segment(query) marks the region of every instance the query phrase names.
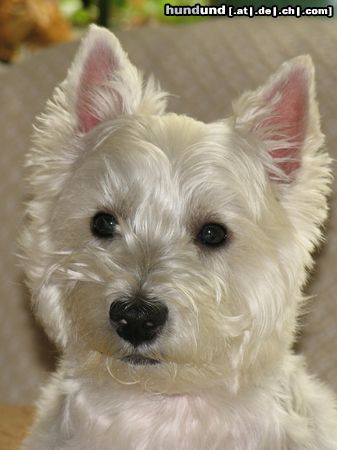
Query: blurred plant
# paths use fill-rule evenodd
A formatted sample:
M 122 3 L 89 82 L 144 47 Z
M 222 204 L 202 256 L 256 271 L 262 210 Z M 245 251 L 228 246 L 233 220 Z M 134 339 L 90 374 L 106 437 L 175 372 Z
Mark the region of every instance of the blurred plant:
M 276 5 L 279 7 L 286 7 L 292 4 L 295 5 L 299 5 L 304 8 L 305 7 L 322 7 L 328 5 L 332 5 L 337 2 L 334 0 L 299 0 L 296 2 L 291 2 L 288 0 L 232 0 L 227 3 L 237 7 L 249 6 L 251 5 L 257 8 L 261 6 L 270 7 Z M 212 4 L 219 5 L 226 3 L 224 0 L 212 0 Z
M 172 16 L 168 17 L 164 15 L 164 6 L 166 2 L 176 6 L 184 6 L 197 4 L 196 0 L 170 0 L 172 1 L 164 0 L 120 0 L 117 2 L 112 1 L 113 6 L 112 23 L 114 25 L 132 26 L 145 24 L 150 22 L 181 23 L 199 21 L 203 17 L 191 16 Z M 209 4 L 208 0 L 202 0 L 197 3 L 205 5 Z M 119 8 L 114 5 L 117 3 L 121 4 Z
M 75 26 L 84 26 L 92 22 L 96 22 L 99 14 L 98 6 L 96 1 L 84 2 L 80 0 L 60 0 L 60 6 L 63 13 Z
M 61 7 L 63 12 L 75 25 L 80 26 L 86 25 L 91 22 L 99 22 L 105 25 L 128 27 L 137 26 L 153 22 L 176 23 L 194 22 L 202 19 L 202 17 L 185 16 L 167 17 L 164 14 L 164 6 L 166 2 L 176 6 L 182 6 L 193 5 L 197 2 L 194 0 L 101 0 L 60 0 Z M 204 5 L 208 5 L 210 0 L 199 0 L 198 3 Z

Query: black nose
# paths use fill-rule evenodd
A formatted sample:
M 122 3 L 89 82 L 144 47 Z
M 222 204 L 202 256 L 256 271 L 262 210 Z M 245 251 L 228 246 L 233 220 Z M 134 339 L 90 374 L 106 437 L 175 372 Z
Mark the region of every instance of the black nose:
M 157 337 L 166 321 L 168 316 L 168 308 L 162 303 L 158 301 L 150 303 L 149 302 L 141 301 L 133 302 L 125 300 L 117 300 L 111 304 L 109 313 L 111 322 L 120 337 L 134 345 L 135 347 L 143 343 L 151 341 Z

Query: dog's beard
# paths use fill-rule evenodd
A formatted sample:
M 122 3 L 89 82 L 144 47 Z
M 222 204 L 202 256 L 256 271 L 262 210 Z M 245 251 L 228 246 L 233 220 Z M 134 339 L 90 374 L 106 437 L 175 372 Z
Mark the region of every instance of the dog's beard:
M 242 345 L 242 335 L 224 341 L 223 336 L 219 336 L 219 342 L 213 345 L 218 348 L 217 352 L 206 344 L 197 346 L 197 351 L 190 351 L 179 343 L 179 338 L 163 340 L 135 348 L 123 342 L 113 335 L 112 330 L 106 329 L 105 339 L 95 339 L 95 333 L 80 338 L 81 344 L 71 343 L 64 358 L 71 366 L 71 370 L 79 376 L 89 379 L 95 383 L 107 385 L 134 385 L 145 392 L 175 394 L 196 392 L 201 389 L 213 388 L 220 385 L 230 393 L 234 393 L 240 387 L 240 379 L 242 372 L 247 375 L 250 371 L 239 365 L 239 356 Z
M 96 351 L 88 352 L 85 357 L 76 350 L 76 354 L 68 354 L 65 364 L 72 367 L 72 373 L 95 384 L 109 386 L 124 386 L 132 385 L 144 392 L 160 394 L 171 394 L 192 393 L 202 389 L 212 388 L 221 385 L 225 389 L 227 385 L 228 392 L 234 392 L 237 386 L 237 375 L 221 362 L 209 364 L 196 363 L 182 364 L 163 359 L 159 361 L 149 357 L 132 355 L 121 357 L 116 355 L 108 356 Z

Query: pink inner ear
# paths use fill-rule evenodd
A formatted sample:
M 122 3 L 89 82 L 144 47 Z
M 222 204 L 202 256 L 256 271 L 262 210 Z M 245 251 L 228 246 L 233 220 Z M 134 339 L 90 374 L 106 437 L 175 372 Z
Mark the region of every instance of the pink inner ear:
M 300 158 L 301 147 L 303 143 L 305 135 L 307 122 L 309 94 L 308 89 L 308 79 L 304 69 L 301 67 L 296 67 L 288 74 L 288 78 L 280 81 L 268 95 L 266 100 L 270 102 L 275 95 L 280 94 L 280 100 L 276 105 L 273 114 L 273 118 L 265 120 L 262 126 L 271 126 L 276 128 L 277 132 L 274 138 L 276 141 L 282 139 L 282 135 L 292 145 L 289 147 L 282 147 L 275 149 L 271 152 L 272 157 L 276 159 L 282 158 L 285 161 L 278 161 L 277 165 L 285 174 L 289 175 L 300 167 L 301 163 Z
M 77 103 L 77 113 L 81 130 L 87 132 L 97 125 L 100 121 L 97 112 L 97 105 L 95 105 L 94 95 L 95 89 L 105 84 L 118 65 L 109 45 L 104 42 L 97 42 L 92 47 L 86 61 L 85 61 L 80 79 Z

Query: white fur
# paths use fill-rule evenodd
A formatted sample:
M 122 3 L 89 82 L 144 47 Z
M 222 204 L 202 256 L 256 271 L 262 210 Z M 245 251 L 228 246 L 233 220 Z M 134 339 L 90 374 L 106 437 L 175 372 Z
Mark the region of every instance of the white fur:
M 315 99 L 313 66 L 309 57 L 300 57 L 285 63 L 263 88 L 245 93 L 234 105 L 234 117 L 206 125 L 188 117 L 164 113 L 165 95 L 152 79 L 144 86 L 141 74 L 132 66 L 116 38 L 109 32 L 93 26 L 82 45 L 66 80 L 58 87 L 35 131 L 35 144 L 26 161 L 32 199 L 28 206 L 25 231 L 22 241 L 24 263 L 36 315 L 63 353 L 59 368 L 42 393 L 37 420 L 22 448 L 26 450 L 158 450 L 337 450 L 337 416 L 332 394 L 306 373 L 303 358 L 292 353 L 298 317 L 304 300 L 301 291 L 312 263 L 311 253 L 320 240 L 322 224 L 327 214 L 326 198 L 331 177 Z M 109 305 L 123 295 L 135 295 L 140 291 L 167 304 L 170 318 L 157 339 L 137 350 L 144 356 L 161 361 L 156 365 L 132 365 L 120 360 L 135 350 L 115 334 L 109 321 Z M 230 231 L 229 243 L 218 249 L 205 248 L 194 240 L 203 224 L 212 222 L 224 224 Z M 305 125 L 295 137 L 279 126 L 291 109 L 284 96 L 292 82 L 299 91 L 299 121 L 305 115 Z M 117 234 L 112 240 L 98 240 L 90 232 L 90 219 L 100 210 L 111 211 L 118 219 Z M 284 170 L 287 157 L 295 170 Z

